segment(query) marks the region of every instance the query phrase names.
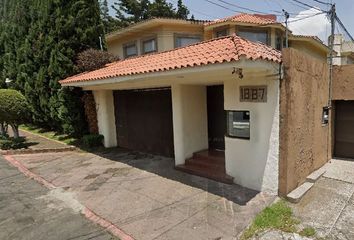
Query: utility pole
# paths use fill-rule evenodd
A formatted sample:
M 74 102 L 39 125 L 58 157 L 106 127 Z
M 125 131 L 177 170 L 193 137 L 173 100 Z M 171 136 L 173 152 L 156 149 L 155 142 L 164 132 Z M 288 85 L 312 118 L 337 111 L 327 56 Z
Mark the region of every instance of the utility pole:
M 286 32 L 286 40 L 285 47 L 288 48 L 289 46 L 288 41 L 289 43 L 288 38 L 288 20 L 290 16 L 288 12 L 287 11 L 283 9 L 282 11 L 283 11 L 285 19 L 286 30 L 285 34 Z
M 329 12 L 331 23 L 331 28 L 330 45 L 330 49 L 329 68 L 329 92 L 328 107 L 331 108 L 332 106 L 332 91 L 333 73 L 333 67 L 334 49 L 334 41 L 335 29 L 336 11 L 336 7 L 333 3 Z

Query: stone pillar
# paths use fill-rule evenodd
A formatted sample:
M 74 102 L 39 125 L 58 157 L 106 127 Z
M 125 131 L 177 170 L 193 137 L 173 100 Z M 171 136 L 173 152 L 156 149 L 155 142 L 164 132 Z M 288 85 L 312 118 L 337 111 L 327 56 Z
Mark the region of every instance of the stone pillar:
M 99 133 L 104 136 L 104 146 L 108 148 L 109 147 L 116 147 L 117 145 L 116 127 L 115 120 L 115 110 L 114 105 L 113 90 L 94 90 L 93 93 L 95 99 L 96 105 L 97 117 Z

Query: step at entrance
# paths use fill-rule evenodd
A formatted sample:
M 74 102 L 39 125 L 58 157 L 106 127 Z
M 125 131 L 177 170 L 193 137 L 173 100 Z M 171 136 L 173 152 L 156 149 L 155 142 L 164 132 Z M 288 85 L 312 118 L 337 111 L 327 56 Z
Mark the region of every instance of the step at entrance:
M 198 152 L 194 153 L 192 158 L 186 160 L 184 165 L 176 165 L 176 169 L 195 175 L 211 179 L 217 181 L 229 184 L 233 184 L 233 177 L 226 174 L 225 165 L 225 154 L 223 151 L 209 150 L 205 150 Z

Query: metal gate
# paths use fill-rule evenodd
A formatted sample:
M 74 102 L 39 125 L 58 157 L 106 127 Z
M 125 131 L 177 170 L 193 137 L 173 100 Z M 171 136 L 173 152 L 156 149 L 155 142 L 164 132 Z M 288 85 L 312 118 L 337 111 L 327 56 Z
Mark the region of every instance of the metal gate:
M 174 157 L 173 132 L 171 91 L 168 87 L 162 89 L 127 90 L 122 90 L 114 91 L 116 121 L 118 146 L 134 150 L 170 157 Z
M 335 149 L 334 153 L 336 157 L 348 158 L 352 158 L 354 161 L 354 101 L 336 101 L 335 110 Z

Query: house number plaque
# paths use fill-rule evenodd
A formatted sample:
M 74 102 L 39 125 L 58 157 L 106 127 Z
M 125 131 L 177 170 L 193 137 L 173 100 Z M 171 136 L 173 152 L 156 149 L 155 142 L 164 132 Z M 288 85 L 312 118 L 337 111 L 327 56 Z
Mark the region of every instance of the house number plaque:
M 241 86 L 240 89 L 240 102 L 267 102 L 267 86 Z

